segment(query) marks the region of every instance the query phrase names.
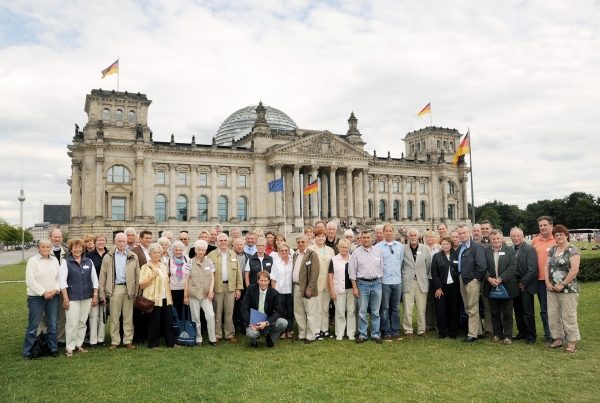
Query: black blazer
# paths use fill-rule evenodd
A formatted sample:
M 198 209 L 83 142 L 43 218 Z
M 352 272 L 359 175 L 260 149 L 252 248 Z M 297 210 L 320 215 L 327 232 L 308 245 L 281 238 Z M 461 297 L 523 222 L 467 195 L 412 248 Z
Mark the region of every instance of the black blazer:
M 262 266 L 259 258 L 257 254 L 255 254 L 248 260 L 250 268 L 249 275 L 249 283 L 253 284 L 257 283 L 257 276 L 259 272 L 264 270 L 270 273 L 272 269 L 274 261 L 272 257 L 265 253 L 262 262 Z
M 431 274 L 433 285 L 433 289 L 436 290 L 447 285 L 448 273 L 450 271 L 452 279 L 456 285 L 459 283 L 458 265 L 458 260 L 457 253 L 450 249 L 450 259 L 448 260 L 444 252 L 440 251 L 434 254 L 432 258 L 431 270 Z
M 516 268 L 517 266 L 514 248 L 502 245 L 498 262 L 498 277 L 502 278 L 502 283 L 511 298 L 518 296 L 519 294 L 518 284 L 515 275 Z M 485 274 L 485 278 L 483 292 L 484 296 L 488 297 L 493 287 L 487 280 L 490 276 L 496 278 L 495 265 L 493 254 L 493 247 L 485 248 L 485 254 L 487 265 L 487 269 Z
M 471 239 L 468 249 L 466 248 L 458 260 L 460 260 L 461 274 L 462 279 L 465 286 L 473 280 L 483 281 L 487 267 L 483 246 Z M 460 248 L 459 246 L 458 254 L 460 255 Z
M 516 253 L 517 265 L 515 276 L 518 283 L 522 283 L 530 294 L 538 294 L 538 289 L 537 279 L 538 273 L 538 261 L 536 249 L 530 245 L 524 242 L 523 242 Z
M 260 288 L 258 283 L 249 285 L 241 303 L 241 311 L 243 320 L 246 327 L 250 326 L 250 309 L 252 308 L 258 311 L 259 303 Z M 268 287 L 265 299 L 264 308 L 265 313 L 267 316 L 267 320 L 271 326 L 281 317 L 283 316 L 282 310 L 280 304 L 280 300 L 278 291 L 271 287 Z
M 217 247 L 213 245 L 208 245 L 207 248 L 205 255 L 206 256 L 212 251 L 217 249 Z M 189 251 L 189 253 L 188 255 L 190 259 L 194 258 L 196 256 L 195 249 L 193 246 Z

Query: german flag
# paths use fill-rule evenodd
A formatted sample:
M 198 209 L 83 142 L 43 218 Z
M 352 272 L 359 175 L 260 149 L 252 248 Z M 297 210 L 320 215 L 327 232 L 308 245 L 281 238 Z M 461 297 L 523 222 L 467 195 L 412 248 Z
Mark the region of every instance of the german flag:
M 420 116 L 426 114 L 431 113 L 431 107 L 429 102 L 418 114 L 418 116 Z
M 306 195 L 307 195 L 318 192 L 319 188 L 318 184 L 318 180 L 315 180 L 303 189 L 303 194 Z
M 454 157 L 453 165 L 451 166 L 457 166 L 461 157 L 467 154 L 470 154 L 470 133 L 469 131 L 460 144 L 460 145 Z
M 115 74 L 115 73 L 118 74 L 119 70 L 119 59 L 112 64 L 101 72 L 104 75 L 100 78 L 103 78 L 108 75 Z

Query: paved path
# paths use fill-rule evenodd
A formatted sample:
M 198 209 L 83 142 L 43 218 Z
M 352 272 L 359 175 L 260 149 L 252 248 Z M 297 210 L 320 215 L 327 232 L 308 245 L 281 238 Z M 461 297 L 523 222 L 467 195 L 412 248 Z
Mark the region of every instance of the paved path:
M 19 263 L 21 262 L 22 252 L 21 250 L 16 251 L 0 252 L 0 267 L 7 265 Z M 37 248 L 31 248 L 25 251 L 25 261 L 26 261 L 37 253 Z

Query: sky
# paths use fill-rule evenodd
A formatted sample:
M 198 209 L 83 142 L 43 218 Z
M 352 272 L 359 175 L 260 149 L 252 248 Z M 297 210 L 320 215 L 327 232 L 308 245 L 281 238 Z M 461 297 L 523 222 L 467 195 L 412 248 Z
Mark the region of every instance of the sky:
M 599 128 L 600 0 L 474 1 L 315 1 L 301 0 L 279 1 L 206 1 L 126 0 L 95 2 L 71 0 L 0 0 L 0 161 L 3 167 L 0 183 L 0 216 L 12 224 L 19 223 L 19 193 L 22 167 L 25 193 L 24 218 L 26 228 L 39 221 L 39 201 L 70 204 L 68 181 L 72 172 L 66 146 L 72 142 L 75 122 L 82 128 L 88 120 L 84 110 L 85 96 L 93 89 L 117 89 L 117 74 L 101 79 L 100 71 L 120 58 L 119 90 L 146 94 L 151 101 L 148 123 L 156 140 L 184 142 L 210 143 L 222 122 L 232 113 L 259 100 L 288 114 L 302 128 L 346 134 L 349 114 L 354 111 L 368 152 L 398 157 L 405 151 L 402 139 L 407 133 L 430 125 L 430 116 L 416 114 L 431 101 L 433 126 L 456 128 L 463 136 L 470 128 L 475 205 L 497 200 L 523 208 L 536 200 L 561 198 L 577 190 L 600 196 L 598 154 L 593 136 Z

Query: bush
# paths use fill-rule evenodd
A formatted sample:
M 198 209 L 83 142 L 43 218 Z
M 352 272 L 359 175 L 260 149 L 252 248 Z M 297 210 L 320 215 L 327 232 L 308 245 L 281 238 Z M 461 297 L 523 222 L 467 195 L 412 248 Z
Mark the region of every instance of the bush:
M 580 264 L 580 269 L 577 278 L 580 282 L 585 282 L 600 281 L 600 256 L 590 256 L 584 257 L 582 256 Z

